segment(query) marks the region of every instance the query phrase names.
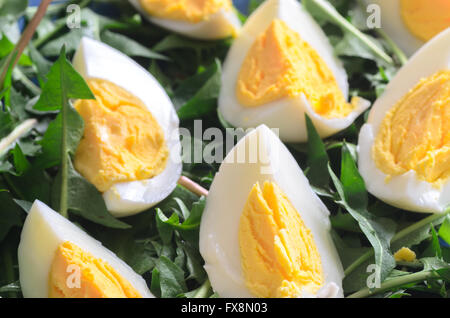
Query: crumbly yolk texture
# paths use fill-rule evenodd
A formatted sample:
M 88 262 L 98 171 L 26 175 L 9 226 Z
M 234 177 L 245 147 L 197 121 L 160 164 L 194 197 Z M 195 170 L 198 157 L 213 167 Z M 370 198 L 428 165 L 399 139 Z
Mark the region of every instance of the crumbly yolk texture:
M 321 259 L 311 231 L 305 225 L 296 209 L 278 186 L 272 182 L 265 182 L 262 191 L 258 182 L 254 185 L 249 195 L 240 219 L 239 238 L 242 268 L 247 288 L 257 297 L 266 298 L 292 298 L 301 296 L 303 291 L 314 294 L 320 289 L 324 282 Z
M 356 108 L 357 97 L 353 99 L 351 103 L 347 103 L 343 94 L 338 85 L 332 72 L 316 51 L 282 20 L 275 19 L 270 25 L 265 32 L 258 36 L 249 51 L 243 63 L 237 80 L 236 93 L 239 102 L 246 107 L 257 107 L 284 98 L 299 98 L 303 93 L 312 105 L 315 112 L 327 118 L 344 118 Z
M 49 279 L 49 298 L 142 298 L 138 291 L 125 279 L 119 274 L 107 263 L 100 259 L 96 258 L 76 245 L 70 242 L 65 242 L 60 244 L 55 254 L 51 267 Z
M 206 20 L 212 15 L 223 9 L 227 11 L 231 10 L 232 6 L 231 0 L 140 0 L 141 5 L 145 11 L 156 17 L 186 22 L 197 23 Z
M 78 100 L 75 104 L 75 108 L 83 118 L 85 123 L 84 135 L 76 152 L 74 163 L 76 169 L 101 192 L 106 192 L 114 183 L 149 179 L 161 173 L 165 168 L 169 154 L 165 141 L 163 130 L 153 116 L 148 110 L 142 101 L 120 87 L 108 81 L 96 79 L 90 79 L 88 83 L 97 100 Z
M 401 261 L 408 262 L 412 262 L 416 260 L 416 256 L 415 252 L 410 249 L 406 247 L 402 247 L 401 249 L 397 251 L 394 255 L 394 259 L 398 262 Z
M 412 34 L 423 41 L 428 41 L 436 35 L 450 26 L 450 0 L 400 0 L 401 15 L 404 22 L 407 27 Z
M 438 72 L 430 77 L 423 79 L 396 104 L 386 115 L 381 125 L 372 150 L 372 155 L 377 167 L 387 175 L 387 181 L 393 176 L 400 175 L 411 170 L 416 171 L 419 179 L 433 184 L 437 187 L 441 186 L 450 176 L 450 70 Z

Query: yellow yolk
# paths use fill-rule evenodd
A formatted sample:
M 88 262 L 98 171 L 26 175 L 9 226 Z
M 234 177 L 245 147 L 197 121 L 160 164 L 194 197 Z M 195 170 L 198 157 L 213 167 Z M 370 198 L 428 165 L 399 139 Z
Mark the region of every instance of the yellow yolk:
M 141 298 L 141 296 L 127 280 L 122 277 L 107 263 L 84 251 L 76 245 L 70 242 L 64 242 L 58 248 L 55 254 L 51 267 L 49 281 L 49 298 Z
M 303 93 L 312 105 L 315 112 L 327 118 L 340 118 L 345 117 L 354 110 L 357 99 L 352 100 L 352 104 L 347 103 L 343 94 L 339 87 L 333 74 L 326 64 L 316 51 L 283 21 L 276 19 L 270 25 L 266 31 L 258 37 L 250 49 L 244 61 L 239 74 L 236 90 L 237 98 L 242 105 L 249 107 L 255 107 L 284 98 L 299 98 Z
M 299 214 L 282 191 L 275 183 L 265 182 L 262 191 L 258 182 L 254 185 L 249 195 L 240 220 L 239 235 L 242 268 L 247 288 L 257 297 L 268 298 L 292 298 L 300 296 L 303 291 L 314 294 L 319 290 L 324 281 L 321 259 L 311 232 L 304 224 Z
M 415 170 L 420 179 L 434 184 L 438 187 L 450 177 L 450 70 L 442 71 L 422 80 L 393 107 L 387 114 L 382 123 L 374 144 L 372 154 L 377 167 L 390 177 L 405 173 L 410 170 Z
M 401 11 L 402 19 L 412 34 L 424 41 L 428 41 L 436 35 L 450 26 L 450 0 L 400 0 Z
M 94 79 L 89 81 L 89 85 L 97 100 L 80 100 L 75 103 L 75 108 L 83 118 L 85 123 L 85 131 L 76 153 L 74 164 L 76 169 L 101 192 L 106 192 L 114 183 L 148 179 L 154 177 L 164 170 L 169 154 L 162 129 L 142 101 L 116 85 L 107 81 Z
M 402 247 L 401 249 L 397 251 L 394 255 L 394 257 L 397 262 L 402 261 L 408 262 L 412 262 L 416 260 L 416 256 L 415 252 L 410 249 L 406 247 Z
M 175 20 L 187 22 L 196 23 L 206 20 L 212 15 L 223 9 L 227 11 L 231 10 L 232 6 L 231 0 L 140 0 L 141 5 L 145 11 L 155 17 Z

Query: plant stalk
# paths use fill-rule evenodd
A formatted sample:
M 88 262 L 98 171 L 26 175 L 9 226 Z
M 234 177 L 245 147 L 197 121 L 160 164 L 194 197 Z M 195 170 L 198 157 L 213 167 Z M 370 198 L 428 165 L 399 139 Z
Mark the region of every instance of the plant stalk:
M 29 133 L 32 128 L 37 124 L 37 120 L 35 119 L 28 119 L 23 122 L 18 126 L 7 136 L 1 140 L 0 141 L 0 156 L 4 155 L 8 150 L 12 146 L 22 137 Z
M 63 217 L 68 218 L 68 173 L 69 171 L 68 160 L 70 160 L 69 154 L 66 152 L 67 146 L 67 129 L 62 128 L 61 154 L 61 186 L 60 209 L 60 213 Z M 61 85 L 62 95 L 63 96 L 61 113 L 62 127 L 67 127 L 67 122 L 68 108 L 71 105 L 68 105 L 68 100 L 64 98 L 67 94 L 66 90 L 65 85 Z M 61 79 L 61 83 L 65 83 L 64 74 L 61 69 L 61 73 L 60 75 Z
M 35 14 L 23 33 L 18 43 L 14 49 L 9 56 L 7 60 L 5 65 L 8 65 L 11 61 L 11 59 L 15 59 L 12 62 L 12 68 L 14 68 L 21 56 L 34 34 L 38 26 L 42 19 L 45 15 L 46 11 L 52 0 L 42 0 Z M 7 67 L 0 76 L 0 84 L 2 86 L 7 73 Z
M 184 187 L 193 193 L 197 194 L 199 196 L 207 196 L 208 194 L 208 190 L 207 190 L 195 182 L 188 178 L 184 176 L 181 176 L 178 182 L 178 184 Z
M 391 289 L 394 288 L 406 285 L 417 282 L 423 281 L 427 279 L 435 277 L 435 273 L 432 271 L 422 271 L 420 272 L 414 273 L 394 278 L 387 280 L 381 284 L 379 288 L 373 289 L 365 288 L 346 297 L 349 298 L 363 298 L 378 294 Z

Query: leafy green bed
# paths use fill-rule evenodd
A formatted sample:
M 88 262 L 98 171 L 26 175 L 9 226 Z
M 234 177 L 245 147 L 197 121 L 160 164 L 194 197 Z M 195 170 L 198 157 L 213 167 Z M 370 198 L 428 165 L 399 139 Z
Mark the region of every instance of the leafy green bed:
M 17 26 L 20 16 L 29 22 L 36 8 L 28 8 L 26 0 L 0 1 L 0 70 L 6 77 L 1 83 L 0 140 L 19 131 L 21 139 L 0 150 L 0 285 L 0 295 L 4 297 L 22 297 L 18 280 L 17 249 L 22 225 L 32 201 L 38 199 L 59 210 L 114 252 L 147 280 L 152 292 L 158 297 L 214 297 L 198 249 L 198 229 L 205 201 L 181 186 L 156 207 L 135 216 L 117 220 L 108 213 L 100 193 L 72 168 L 71 157 L 83 133 L 83 120 L 70 105 L 69 98 L 88 98 L 91 94 L 83 80 L 73 69 L 69 61 L 83 35 L 92 36 L 122 51 L 136 60 L 159 80 L 173 101 L 181 121 L 181 126 L 192 130 L 194 119 L 201 119 L 203 127 L 228 127 L 217 112 L 217 98 L 220 87 L 221 65 L 232 40 L 203 42 L 193 40 L 168 32 L 146 22 L 124 1 L 107 1 L 89 0 L 69 1 L 82 7 L 82 28 L 70 30 L 66 27 L 66 5 L 51 4 L 35 35 L 13 70 L 8 60 L 21 34 Z M 345 269 L 344 291 L 348 297 L 391 297 L 422 296 L 447 297 L 447 286 L 450 281 L 450 250 L 443 240 L 450 238 L 450 218 L 446 215 L 427 215 L 410 213 L 389 206 L 369 195 L 355 165 L 358 132 L 368 113 L 344 131 L 322 142 L 308 119 L 308 143 L 287 145 L 332 214 L 333 235 Z M 303 0 L 304 4 L 322 26 L 349 73 L 351 93 L 374 101 L 383 91 L 386 84 L 405 60 L 404 56 L 384 33 L 366 30 L 364 12 L 353 0 L 330 0 L 337 11 L 326 9 L 314 0 Z M 219 165 L 204 163 L 184 164 L 183 174 L 208 189 Z M 396 263 L 391 253 L 404 246 L 410 247 L 416 252 L 418 260 L 411 263 Z M 381 288 L 373 290 L 366 289 L 368 279 L 380 279 Z M 207 143 L 193 137 L 186 141 L 205 148 Z M 367 272 L 367 266 L 373 263 L 379 265 L 380 271 L 375 273 Z M 261 1 L 250 1 L 249 12 L 253 11 Z M 104 2 L 108 2 L 106 16 L 97 12 L 104 12 Z

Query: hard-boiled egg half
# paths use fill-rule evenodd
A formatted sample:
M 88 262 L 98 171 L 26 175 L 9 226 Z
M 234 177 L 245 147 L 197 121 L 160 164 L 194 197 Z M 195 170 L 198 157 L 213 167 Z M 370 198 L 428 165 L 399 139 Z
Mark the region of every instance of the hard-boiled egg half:
M 75 225 L 50 208 L 40 201 L 36 201 L 29 212 L 22 230 L 18 252 L 18 256 L 21 290 L 25 298 L 148 298 L 153 296 L 150 292 L 144 279 L 112 252 Z
M 153 76 L 126 55 L 98 41 L 84 37 L 73 59 L 74 68 L 86 79 L 97 100 L 79 100 L 74 103 L 75 108 L 83 118 L 85 123 L 84 135 L 78 147 L 74 160 L 75 169 L 97 188 L 102 193 L 108 209 L 114 216 L 122 217 L 142 211 L 160 202 L 173 191 L 181 174 L 182 165 L 180 160 L 179 121 L 172 103 L 164 90 Z
M 407 55 L 411 55 L 418 50 L 421 46 L 443 30 L 450 27 L 450 0 L 365 0 L 367 5 L 378 5 L 381 11 L 376 11 L 368 10 L 376 13 L 381 12 L 381 27 L 399 46 Z
M 313 191 L 298 164 L 274 132 L 266 126 L 262 125 L 245 136 L 227 155 L 213 181 L 207 199 L 200 227 L 200 252 L 205 261 L 205 265 L 212 287 L 220 297 L 256 297 L 267 298 L 290 297 L 343 297 L 342 284 L 343 272 L 341 263 L 330 234 L 329 212 Z
M 219 99 L 219 111 L 227 122 L 236 127 L 249 128 L 264 124 L 272 128 L 280 128 L 280 138 L 287 142 L 302 142 L 307 140 L 305 113 L 312 119 L 320 135 L 326 137 L 346 128 L 369 106 L 368 101 L 355 97 L 347 103 L 348 93 L 347 75 L 342 65 L 333 54 L 333 49 L 323 31 L 297 0 L 267 0 L 249 17 L 240 34 L 235 40 L 229 52 L 223 67 L 222 84 Z
M 151 22 L 164 28 L 181 34 L 193 38 L 209 40 L 226 38 L 238 34 L 241 24 L 231 0 L 130 0 L 130 3 L 143 15 Z
M 420 49 L 390 82 L 384 93 L 376 102 L 370 112 L 367 123 L 361 129 L 358 142 L 359 154 L 359 170 L 365 181 L 368 191 L 380 199 L 396 207 L 417 212 L 442 212 L 450 202 L 450 28 L 437 36 Z

